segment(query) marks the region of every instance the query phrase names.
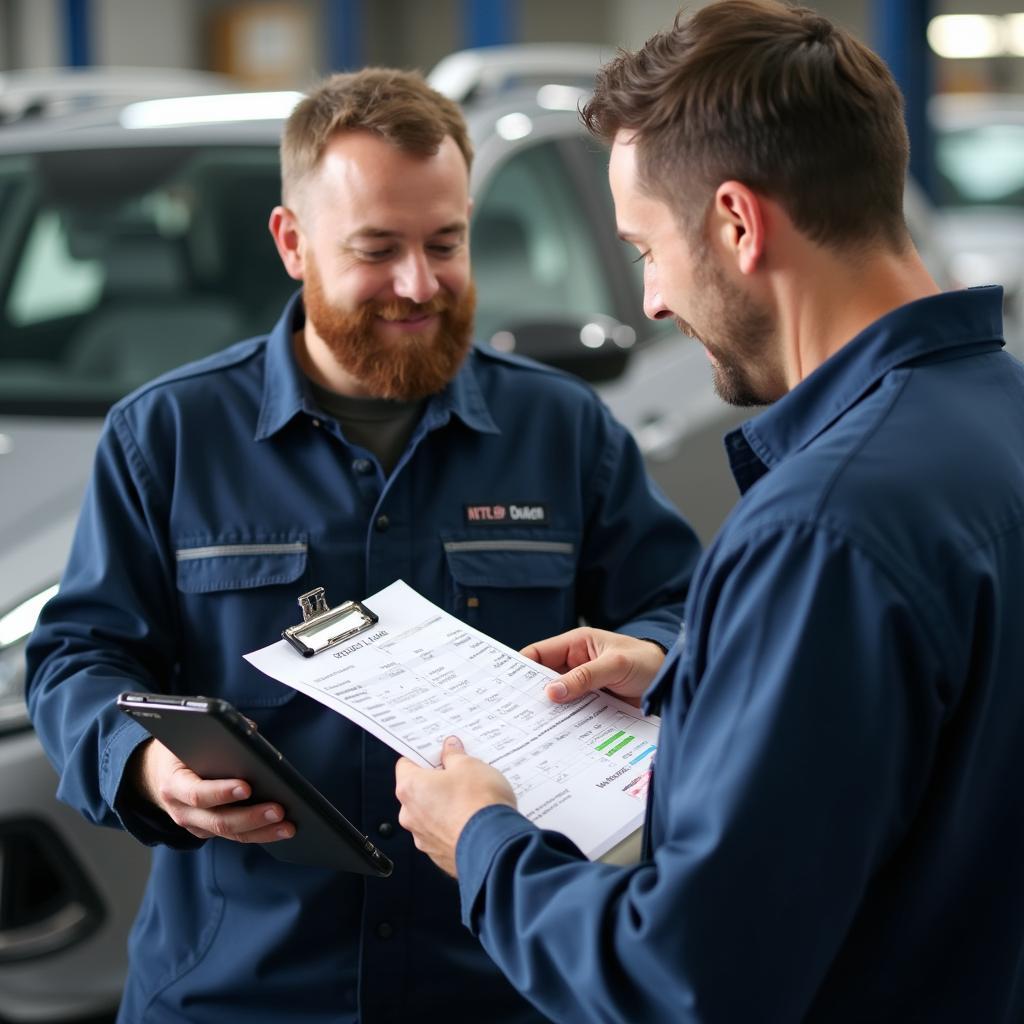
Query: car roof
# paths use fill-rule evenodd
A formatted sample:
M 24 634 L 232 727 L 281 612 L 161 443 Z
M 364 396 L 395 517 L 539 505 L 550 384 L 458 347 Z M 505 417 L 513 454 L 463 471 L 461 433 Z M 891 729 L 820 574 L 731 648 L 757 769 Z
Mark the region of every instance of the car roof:
M 22 70 L 0 73 L 0 124 L 33 123 L 61 115 L 120 106 L 131 100 L 179 95 L 186 92 L 223 93 L 238 89 L 237 83 L 227 76 L 216 73 L 181 69 L 157 69 L 118 67 L 96 68 L 61 68 Z
M 228 145 L 277 143 L 283 120 L 302 93 L 241 91 L 231 78 L 213 73 L 173 69 L 95 68 L 15 72 L 0 76 L 0 152 L 177 145 Z M 586 44 L 531 44 L 459 51 L 443 58 L 427 76 L 429 84 L 462 105 L 474 141 L 488 137 L 497 118 L 518 111 L 537 117 L 576 109 L 589 92 L 595 72 L 608 55 L 602 47 Z
M 546 84 L 564 84 L 589 91 L 593 84 L 595 74 L 610 54 L 606 48 L 588 44 L 539 43 L 508 46 L 498 46 L 458 51 L 442 59 L 426 77 L 434 89 L 465 105 L 514 90 L 532 87 L 536 89 Z
M 203 146 L 276 145 L 280 138 L 289 96 L 293 105 L 302 95 L 298 93 L 251 93 L 190 95 L 114 102 L 37 117 L 29 117 L 0 126 L 0 153 L 11 153 L 160 146 Z M 574 118 L 578 98 L 586 95 L 582 89 L 569 87 L 571 91 L 556 95 L 541 105 L 536 88 L 516 88 L 486 101 L 472 101 L 463 109 L 471 137 L 478 143 L 493 133 L 495 123 L 506 114 L 522 112 L 536 119 L 555 117 L 571 112 Z M 130 115 L 142 109 L 154 110 L 161 103 L 169 116 L 175 104 L 202 108 L 202 104 L 221 104 L 225 113 L 204 123 L 200 120 L 150 124 L 131 127 Z M 251 114 L 233 119 L 227 105 L 233 98 L 247 106 Z M 265 116 L 251 116 L 252 105 L 265 99 L 271 108 Z
M 293 97 L 292 104 L 300 97 L 300 93 L 201 93 L 194 91 L 176 95 L 105 98 L 101 101 L 38 116 L 28 116 L 0 127 L 0 152 L 95 148 L 142 147 L 151 145 L 273 143 L 279 140 L 283 118 L 280 99 L 281 95 Z M 176 121 L 172 112 L 176 104 L 185 109 L 220 104 L 223 112 L 214 118 L 188 117 L 186 112 Z M 133 125 L 130 119 L 133 112 L 157 109 L 163 104 L 166 117 Z M 278 100 L 275 106 L 268 105 L 268 117 L 253 117 L 251 107 L 265 96 Z M 229 103 L 236 96 L 247 108 L 245 116 L 232 118 Z

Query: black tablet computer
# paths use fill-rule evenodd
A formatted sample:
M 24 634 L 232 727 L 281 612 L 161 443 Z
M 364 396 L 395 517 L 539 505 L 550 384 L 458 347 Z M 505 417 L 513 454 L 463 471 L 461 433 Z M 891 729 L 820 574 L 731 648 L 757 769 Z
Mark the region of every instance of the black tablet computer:
M 391 874 L 393 863 L 263 737 L 252 723 L 225 700 L 200 696 L 176 696 L 141 692 L 120 694 L 116 702 L 120 710 L 135 719 L 198 775 L 205 779 L 244 779 L 253 791 L 249 803 L 272 801 L 283 806 L 286 819 L 296 826 L 293 838 L 260 845 L 281 861 L 385 877 Z

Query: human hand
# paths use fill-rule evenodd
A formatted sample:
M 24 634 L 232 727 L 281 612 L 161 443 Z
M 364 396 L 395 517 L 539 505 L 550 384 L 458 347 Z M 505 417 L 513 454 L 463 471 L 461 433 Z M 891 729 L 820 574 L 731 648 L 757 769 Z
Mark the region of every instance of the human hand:
M 134 752 L 128 770 L 133 773 L 137 789 L 146 798 L 166 812 L 175 823 L 200 839 L 218 837 L 244 843 L 266 843 L 294 837 L 295 826 L 284 820 L 284 811 L 280 804 L 270 803 L 236 806 L 251 796 L 251 787 L 243 780 L 203 780 L 157 740 L 150 739 Z
M 403 757 L 396 764 L 396 795 L 401 804 L 399 823 L 413 835 L 416 848 L 427 854 L 434 863 L 451 876 L 456 877 L 455 849 L 464 826 L 478 810 L 496 803 L 516 807 L 516 796 L 507 780 L 500 772 L 483 762 L 466 754 L 458 737 L 447 737 L 442 748 L 442 763 L 439 769 L 424 768 Z
M 549 682 L 545 688 L 548 698 L 557 703 L 570 702 L 594 690 L 603 689 L 638 708 L 642 696 L 664 661 L 665 653 L 656 643 L 590 627 L 581 627 L 525 647 L 521 654 L 560 673 L 560 678 Z

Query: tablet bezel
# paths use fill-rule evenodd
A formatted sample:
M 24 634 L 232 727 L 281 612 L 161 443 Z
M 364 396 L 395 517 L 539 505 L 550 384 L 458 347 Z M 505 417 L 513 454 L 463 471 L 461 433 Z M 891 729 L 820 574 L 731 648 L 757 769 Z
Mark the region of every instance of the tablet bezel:
M 285 809 L 285 818 L 297 827 L 294 838 L 258 845 L 278 859 L 291 863 L 386 877 L 391 874 L 393 863 L 321 793 L 259 732 L 254 724 L 222 698 L 126 692 L 117 697 L 117 707 L 141 725 L 203 779 L 242 779 L 250 785 L 253 794 L 247 803 L 278 802 Z

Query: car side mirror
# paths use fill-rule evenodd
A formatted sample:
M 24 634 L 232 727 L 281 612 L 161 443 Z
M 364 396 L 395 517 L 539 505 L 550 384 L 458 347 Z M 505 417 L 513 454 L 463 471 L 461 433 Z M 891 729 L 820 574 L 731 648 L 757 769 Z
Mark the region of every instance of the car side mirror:
M 600 383 L 615 379 L 623 373 L 636 337 L 633 328 L 605 315 L 594 315 L 585 319 L 556 321 L 542 320 L 521 321 L 512 326 L 496 331 L 489 340 L 491 347 L 531 358 L 574 374 L 591 383 Z

